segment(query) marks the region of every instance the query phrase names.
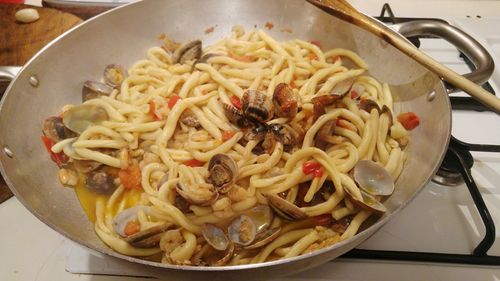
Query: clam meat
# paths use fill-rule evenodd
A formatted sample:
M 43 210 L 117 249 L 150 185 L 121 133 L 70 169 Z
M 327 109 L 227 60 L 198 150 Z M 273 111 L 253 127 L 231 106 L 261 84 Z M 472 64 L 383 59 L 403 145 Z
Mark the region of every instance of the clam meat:
M 251 244 L 254 240 L 257 232 L 255 223 L 253 221 L 250 217 L 244 215 L 240 215 L 232 221 L 227 230 L 229 239 L 234 243 L 243 246 L 247 246 Z
M 298 99 L 292 88 L 288 84 L 284 83 L 281 83 L 276 86 L 273 94 L 274 114 L 279 117 L 294 118 L 298 111 Z
M 179 182 L 176 186 L 176 190 L 178 195 L 182 196 L 188 202 L 195 205 L 206 206 L 210 205 L 217 200 L 219 194 L 217 190 L 214 185 L 206 183 L 202 183 L 190 184 L 189 185 Z
M 233 184 L 237 177 L 238 171 L 238 167 L 235 161 L 229 156 L 225 154 L 215 154 L 210 160 L 208 166 L 209 173 L 209 177 L 211 182 L 217 189 L 221 193 L 227 193 L 231 188 Z
M 127 72 L 123 66 L 116 64 L 110 64 L 105 68 L 103 78 L 106 84 L 114 88 L 118 88 L 126 78 L 127 76 Z

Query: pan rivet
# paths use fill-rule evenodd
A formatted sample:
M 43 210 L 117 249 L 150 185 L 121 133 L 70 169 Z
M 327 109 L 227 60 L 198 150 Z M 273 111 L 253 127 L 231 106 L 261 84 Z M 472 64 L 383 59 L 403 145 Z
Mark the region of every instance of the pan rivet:
M 29 82 L 31 86 L 36 87 L 38 87 L 39 83 L 39 81 L 36 75 L 31 75 L 29 78 Z
M 433 90 L 433 92 L 429 93 L 427 97 L 428 102 L 429 101 L 433 101 L 436 96 L 436 94 Z
M 13 158 L 14 154 L 13 153 L 8 147 L 4 147 L 4 149 L 3 149 L 5 154 L 10 158 Z

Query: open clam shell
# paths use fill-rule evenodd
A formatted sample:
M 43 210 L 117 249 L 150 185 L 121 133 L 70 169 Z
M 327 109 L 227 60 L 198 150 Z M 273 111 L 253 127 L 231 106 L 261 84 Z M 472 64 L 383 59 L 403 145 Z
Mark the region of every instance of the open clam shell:
M 268 205 L 258 204 L 260 205 L 257 205 L 251 209 L 244 212 L 243 215 L 250 217 L 253 221 L 256 227 L 256 233 L 260 233 L 268 229 L 271 224 L 274 217 L 273 213 L 271 209 Z
M 210 244 L 215 250 L 222 251 L 226 250 L 230 243 L 230 241 L 222 229 L 212 224 L 204 224 L 202 228 L 202 234 L 205 239 L 209 245 Z
M 394 182 L 391 176 L 386 169 L 382 166 L 372 161 L 368 160 L 362 160 L 357 163 L 353 169 L 353 177 L 355 181 L 361 189 L 368 193 L 372 195 L 379 196 L 387 196 L 393 193 L 395 187 Z
M 209 175 L 211 181 L 220 193 L 227 193 L 231 189 L 233 184 L 237 177 L 238 171 L 238 167 L 235 161 L 229 156 L 225 154 L 215 154 L 210 160 L 208 165 Z
M 253 243 L 243 248 L 248 249 L 256 249 L 264 246 L 270 243 L 276 239 L 279 235 L 281 231 L 281 227 L 276 227 L 278 228 L 274 228 L 268 229 L 258 234 L 257 235 L 254 240 Z
M 387 212 L 387 208 L 379 201 L 373 196 L 367 193 L 362 190 L 360 190 L 360 195 L 361 193 L 362 200 L 358 198 L 354 195 L 352 193 L 348 188 L 344 188 L 344 189 L 351 200 L 353 204 L 363 209 L 372 211 L 378 213 L 383 213 Z
M 127 76 L 127 72 L 123 66 L 116 64 L 110 64 L 105 68 L 103 77 L 106 84 L 114 88 L 115 88 L 119 87 L 126 78 Z
M 256 226 L 253 221 L 250 217 L 244 215 L 240 215 L 232 221 L 228 228 L 228 235 L 230 240 L 234 243 L 239 245 L 246 246 L 250 245 L 254 240 L 256 236 L 257 231 L 256 230 Z
M 109 96 L 111 93 L 113 89 L 112 87 L 106 84 L 100 82 L 87 80 L 89 81 L 84 82 L 82 89 L 82 101 L 84 102 L 91 99 L 97 98 L 101 96 Z
M 194 40 L 183 45 L 176 49 L 173 54 L 172 57 L 173 62 L 183 64 L 191 60 L 196 60 L 201 58 L 202 50 L 202 44 L 201 40 Z
M 63 122 L 66 127 L 72 131 L 80 134 L 88 128 L 88 127 L 101 124 L 104 121 L 110 120 L 105 109 L 99 106 L 83 104 L 71 108 L 63 113 Z
M 275 211 L 277 215 L 287 220 L 293 221 L 307 218 L 307 214 L 298 207 L 275 194 L 266 194 L 265 196 L 268 200 L 269 206 Z
M 138 232 L 129 236 L 124 239 L 133 246 L 140 248 L 152 248 L 158 246 L 160 242 L 161 238 L 165 231 L 169 229 L 172 224 L 168 223 L 158 225 Z

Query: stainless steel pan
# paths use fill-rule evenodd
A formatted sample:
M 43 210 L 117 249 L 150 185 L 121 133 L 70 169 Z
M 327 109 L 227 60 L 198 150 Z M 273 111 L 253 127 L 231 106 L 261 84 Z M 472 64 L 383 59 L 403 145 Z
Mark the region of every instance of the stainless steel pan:
M 176 0 L 172 1 L 142 1 L 108 12 L 81 25 L 62 36 L 38 53 L 21 71 L 9 87 L 1 103 L 0 118 L 0 158 L 2 175 L 19 200 L 37 217 L 55 230 L 76 242 L 96 251 L 142 265 L 149 265 L 154 275 L 167 277 L 171 280 L 182 279 L 233 280 L 261 280 L 299 272 L 324 263 L 346 252 L 364 241 L 410 202 L 435 172 L 441 162 L 450 137 L 451 113 L 447 90 L 439 78 L 382 40 L 351 24 L 332 17 L 304 1 L 276 0 L 225 1 L 221 0 Z M 269 21 L 276 27 L 268 32 L 280 40 L 296 38 L 308 40 L 320 40 L 325 47 L 342 47 L 356 51 L 370 65 L 370 74 L 390 84 L 393 91 L 396 112 L 415 111 L 421 118 L 421 125 L 411 133 L 411 141 L 408 147 L 408 159 L 396 185 L 396 191 L 386 202 L 388 213 L 371 226 L 365 228 L 354 237 L 328 248 L 305 255 L 281 261 L 231 267 L 194 267 L 159 264 L 118 254 L 107 247 L 96 236 L 90 223 L 82 210 L 73 190 L 61 186 L 57 179 L 57 167 L 49 159 L 40 140 L 42 121 L 57 112 L 63 104 L 80 102 L 80 92 L 83 80 L 98 80 L 105 66 L 110 63 L 129 65 L 144 56 L 147 49 L 158 44 L 157 38 L 162 32 L 180 42 L 200 37 L 207 45 L 229 34 L 232 26 L 239 24 L 250 30 L 254 25 L 262 26 Z M 441 35 L 456 44 L 480 66 L 471 77 L 483 83 L 493 70 L 485 50 L 474 40 L 453 28 L 432 21 L 419 24 L 403 24 L 396 28 L 413 35 L 439 31 Z M 205 34 L 204 30 L 212 26 L 216 27 L 213 33 Z M 290 28 L 293 33 L 281 32 L 280 28 Z

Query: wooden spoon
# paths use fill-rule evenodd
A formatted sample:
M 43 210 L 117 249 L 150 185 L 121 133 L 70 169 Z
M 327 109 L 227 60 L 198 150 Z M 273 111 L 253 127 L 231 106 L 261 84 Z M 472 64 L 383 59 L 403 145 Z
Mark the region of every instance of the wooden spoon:
M 400 37 L 400 35 L 386 26 L 358 11 L 344 0 L 306 0 L 326 12 L 341 19 L 352 23 L 374 34 L 383 39 L 404 53 L 454 86 L 464 91 L 477 100 L 490 108 L 498 114 L 500 114 L 500 100 L 496 96 L 485 90 L 476 84 L 436 61 Z

